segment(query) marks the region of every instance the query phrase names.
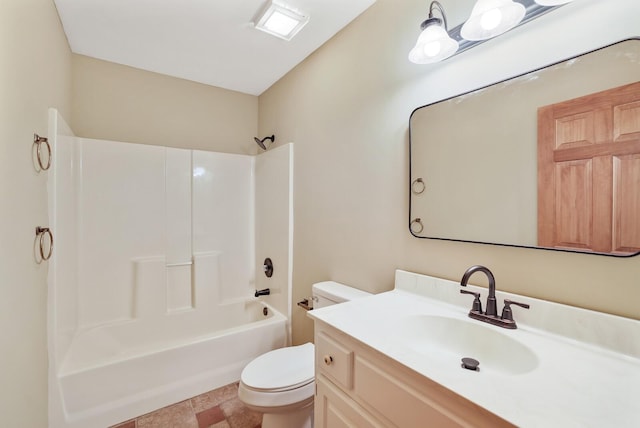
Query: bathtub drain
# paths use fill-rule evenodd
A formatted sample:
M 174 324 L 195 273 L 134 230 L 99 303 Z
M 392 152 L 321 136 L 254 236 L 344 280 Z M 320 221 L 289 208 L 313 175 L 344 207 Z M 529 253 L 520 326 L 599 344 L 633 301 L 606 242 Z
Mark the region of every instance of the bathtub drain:
M 263 314 L 264 316 L 268 316 L 268 309 L 269 308 L 265 307 L 263 309 Z

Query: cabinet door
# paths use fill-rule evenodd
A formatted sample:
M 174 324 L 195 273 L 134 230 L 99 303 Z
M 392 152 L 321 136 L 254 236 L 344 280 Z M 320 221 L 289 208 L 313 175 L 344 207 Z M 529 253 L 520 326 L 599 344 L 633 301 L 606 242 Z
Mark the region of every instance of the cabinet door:
M 378 423 L 350 398 L 329 382 L 324 376 L 321 375 L 316 378 L 315 416 L 314 426 L 317 428 L 357 428 L 384 427 Z

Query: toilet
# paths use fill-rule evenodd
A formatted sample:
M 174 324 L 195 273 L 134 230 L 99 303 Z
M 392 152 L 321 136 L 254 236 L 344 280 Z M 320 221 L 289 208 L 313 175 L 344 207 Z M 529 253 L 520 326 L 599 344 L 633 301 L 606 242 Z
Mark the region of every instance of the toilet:
M 263 413 L 262 428 L 311 428 L 313 424 L 313 403 L 315 390 L 314 371 L 314 346 L 311 342 L 301 345 L 282 348 L 265 353 L 249 363 L 242 372 L 238 390 L 239 399 L 250 409 Z M 332 281 L 326 281 L 312 285 L 312 290 L 314 310 L 323 307 L 368 296 L 372 294 Z

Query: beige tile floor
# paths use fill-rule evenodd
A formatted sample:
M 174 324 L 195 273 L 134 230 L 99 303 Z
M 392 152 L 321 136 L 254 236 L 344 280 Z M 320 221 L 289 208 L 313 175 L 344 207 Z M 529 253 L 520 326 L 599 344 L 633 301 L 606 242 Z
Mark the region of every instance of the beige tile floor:
M 111 428 L 257 428 L 261 427 L 262 415 L 247 408 L 238 398 L 238 384 L 234 383 L 220 388 L 163 408 L 117 425 Z

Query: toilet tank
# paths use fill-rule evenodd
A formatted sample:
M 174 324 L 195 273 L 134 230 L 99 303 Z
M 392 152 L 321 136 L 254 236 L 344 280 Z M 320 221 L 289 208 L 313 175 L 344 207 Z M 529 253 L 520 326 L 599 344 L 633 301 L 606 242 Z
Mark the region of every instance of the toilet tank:
M 372 294 L 343 284 L 332 281 L 325 281 L 323 282 L 313 284 L 312 289 L 313 308 L 316 309 L 351 300 L 364 297 L 371 296 Z

